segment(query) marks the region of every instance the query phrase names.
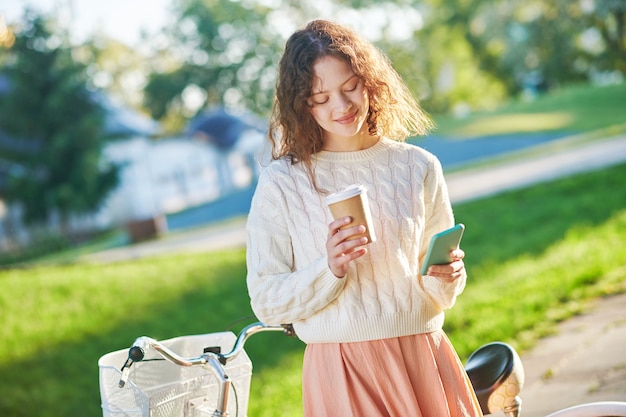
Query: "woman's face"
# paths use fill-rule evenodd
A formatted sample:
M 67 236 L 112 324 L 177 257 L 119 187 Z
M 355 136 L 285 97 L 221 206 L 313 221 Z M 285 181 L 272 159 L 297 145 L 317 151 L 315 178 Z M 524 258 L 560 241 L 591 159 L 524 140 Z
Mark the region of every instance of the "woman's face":
M 331 56 L 326 56 L 317 60 L 313 67 L 315 77 L 313 81 L 312 90 L 308 102 L 312 116 L 324 132 L 323 142 L 325 150 L 338 151 L 346 151 L 365 148 L 370 145 L 372 139 L 368 133 L 367 118 L 369 110 L 369 98 L 363 82 L 353 71 L 347 62 Z

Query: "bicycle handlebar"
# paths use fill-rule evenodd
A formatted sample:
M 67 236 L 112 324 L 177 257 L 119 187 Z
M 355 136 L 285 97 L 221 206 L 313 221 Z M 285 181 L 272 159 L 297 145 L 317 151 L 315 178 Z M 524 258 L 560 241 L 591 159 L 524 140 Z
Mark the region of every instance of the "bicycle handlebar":
M 224 360 L 226 362 L 234 358 L 243 350 L 245 343 L 248 339 L 250 337 L 255 334 L 266 331 L 283 331 L 286 335 L 291 336 L 295 335 L 291 326 L 292 325 L 285 325 L 271 326 L 261 322 L 256 322 L 245 327 L 239 334 L 232 350 L 225 354 L 220 355 Z
M 152 348 L 156 351 L 165 359 L 176 365 L 188 367 L 193 366 L 210 364 L 219 374 L 223 374 L 223 370 L 215 361 L 217 360 L 222 366 L 234 358 L 243 350 L 245 343 L 252 335 L 266 331 L 282 331 L 287 335 L 294 336 L 295 334 L 291 325 L 270 325 L 260 322 L 255 322 L 245 327 L 239 334 L 231 351 L 224 354 L 209 351 L 198 357 L 190 358 L 185 358 L 179 355 L 158 341 L 146 336 L 142 336 L 136 339 L 129 351 L 128 358 L 121 369 L 122 374 L 118 385 L 121 389 L 127 382 L 132 364 L 143 360 L 147 348 Z

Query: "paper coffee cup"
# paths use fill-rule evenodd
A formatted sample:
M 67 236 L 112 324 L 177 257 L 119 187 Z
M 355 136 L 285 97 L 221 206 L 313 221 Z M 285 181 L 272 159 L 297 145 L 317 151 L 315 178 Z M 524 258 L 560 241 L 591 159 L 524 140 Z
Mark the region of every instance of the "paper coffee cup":
M 356 235 L 350 239 L 360 238 L 365 235 L 368 239 L 368 243 L 375 242 L 376 239 L 373 225 L 367 193 L 367 188 L 361 185 L 355 184 L 345 189 L 332 194 L 326 197 L 325 201 L 329 208 L 332 214 L 334 219 L 347 216 L 352 217 L 352 222 L 341 229 L 357 225 L 365 225 L 366 229 L 365 233 Z

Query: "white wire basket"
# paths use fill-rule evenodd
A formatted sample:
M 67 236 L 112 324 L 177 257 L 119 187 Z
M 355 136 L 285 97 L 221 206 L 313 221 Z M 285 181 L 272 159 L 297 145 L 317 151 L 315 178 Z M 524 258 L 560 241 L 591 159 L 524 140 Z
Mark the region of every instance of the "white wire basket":
M 219 390 L 218 381 L 210 369 L 200 366 L 184 367 L 173 364 L 165 360 L 153 349 L 148 350 L 143 361 L 135 363 L 131 366 L 129 380 L 123 388 L 118 387 L 121 376 L 120 369 L 128 357 L 128 348 L 106 354 L 98 360 L 101 401 L 104 417 L 210 417 L 216 408 Z M 247 413 L 252 369 L 252 362 L 243 350 L 237 357 L 227 363 L 225 369 L 231 379 L 228 410 L 229 417 L 246 417 Z M 207 334 L 185 336 L 159 341 L 182 357 L 198 357 L 202 355 L 204 348 L 220 346 L 223 353 L 231 351 L 237 337 L 231 331 Z

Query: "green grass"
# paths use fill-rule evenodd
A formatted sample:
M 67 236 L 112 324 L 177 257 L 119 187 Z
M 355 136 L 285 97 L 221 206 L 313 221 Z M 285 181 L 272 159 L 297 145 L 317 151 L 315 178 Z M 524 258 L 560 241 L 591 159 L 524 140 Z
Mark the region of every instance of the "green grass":
M 626 234 L 626 195 L 620 191 L 626 187 L 626 165 L 580 175 L 461 205 L 455 208 L 457 221 L 469 223 L 463 242 L 470 279 L 470 284 L 454 309 L 448 315 L 446 325 L 459 352 L 464 355 L 487 338 L 505 340 L 523 350 L 551 331 L 555 322 L 580 312 L 591 297 L 626 290 Z M 466 314 L 476 309 L 481 315 Z
M 253 320 L 245 284 L 245 250 L 159 257 L 105 265 L 69 263 L 87 251 L 118 245 L 118 234 L 81 248 L 45 258 L 42 264 L 0 271 L 0 417 L 100 417 L 97 360 L 104 353 L 128 347 L 137 336 L 148 335 L 160 340 L 181 335 L 240 329 Z M 626 164 L 455 206 L 455 217 L 467 226 L 463 242 L 469 278 L 468 285 L 453 309 L 448 311 L 445 328 L 463 360 L 480 345 L 495 340 L 507 341 L 522 352 L 532 346 L 537 339 L 553 331 L 556 323 L 584 310 L 595 297 L 626 291 Z M 588 140 L 625 132 L 626 84 L 601 88 L 576 87 L 565 89 L 530 103 L 513 103 L 495 112 L 477 114 L 461 120 L 438 118 L 439 133 L 454 136 L 546 131 L 587 132 Z M 303 343 L 271 332 L 253 337 L 247 347 L 255 366 L 249 416 L 301 416 L 300 373 Z
M 136 336 L 147 335 L 160 339 L 182 335 L 221 331 L 233 324 L 236 332 L 252 320 L 245 283 L 245 255 L 243 250 L 160 257 L 106 265 L 79 264 L 58 266 L 40 266 L 0 272 L 0 315 L 2 322 L 0 329 L 0 415 L 7 417 L 28 416 L 96 417 L 100 415 L 97 360 L 103 354 L 129 346 Z M 582 311 L 593 297 L 624 291 L 626 287 L 626 194 L 621 192 L 626 184 L 626 164 L 455 206 L 456 218 L 467 225 L 463 243 L 469 277 L 467 289 L 447 316 L 446 328 L 462 359 L 480 345 L 495 340 L 507 341 L 522 351 L 553 329 L 556 322 Z M 303 343 L 274 333 L 252 337 L 248 351 L 255 365 L 249 416 L 301 415 L 300 396 L 300 372 Z
M 613 126 L 621 126 L 621 132 L 626 132 L 626 83 L 600 87 L 584 85 L 566 87 L 532 101 L 513 101 L 495 111 L 474 113 L 464 118 L 455 118 L 448 116 L 435 117 L 437 127 L 436 134 L 452 137 L 469 138 L 487 135 L 550 132 L 587 132 Z

